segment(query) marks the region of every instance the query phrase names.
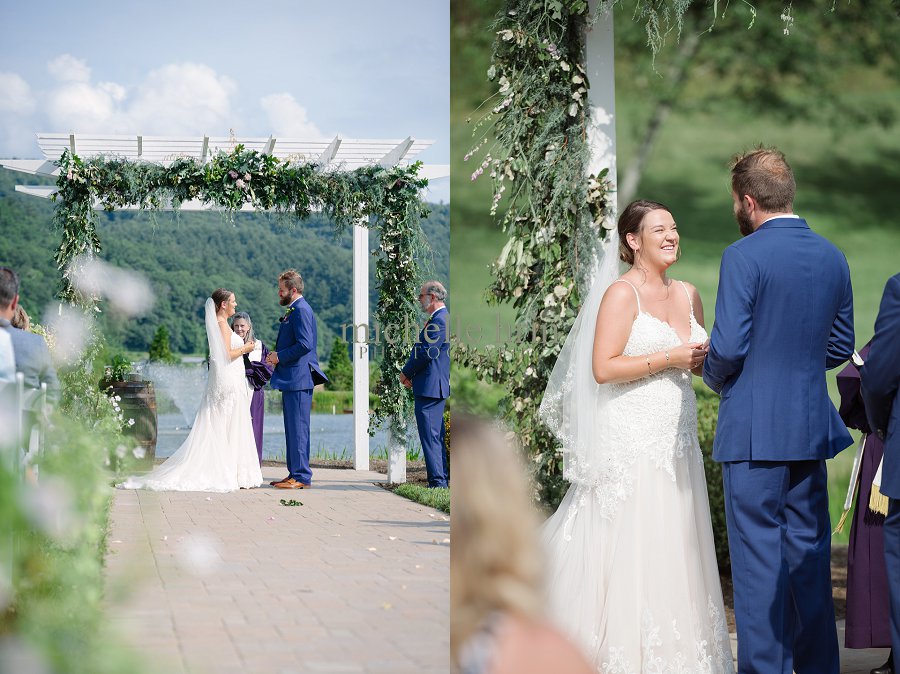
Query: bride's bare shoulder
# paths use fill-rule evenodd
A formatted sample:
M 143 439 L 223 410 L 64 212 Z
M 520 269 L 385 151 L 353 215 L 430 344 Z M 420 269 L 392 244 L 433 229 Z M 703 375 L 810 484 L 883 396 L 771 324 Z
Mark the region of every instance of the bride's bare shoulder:
M 603 297 L 602 303 L 605 304 L 613 305 L 619 308 L 624 308 L 630 305 L 636 306 L 636 292 L 632 284 L 627 279 L 621 278 L 610 284 Z

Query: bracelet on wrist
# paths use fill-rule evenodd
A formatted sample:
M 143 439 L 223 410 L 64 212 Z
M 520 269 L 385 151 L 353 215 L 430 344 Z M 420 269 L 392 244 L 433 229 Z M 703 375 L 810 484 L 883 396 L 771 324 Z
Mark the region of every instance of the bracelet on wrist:
M 651 375 L 653 374 L 650 361 L 649 356 L 647 356 L 646 359 L 648 369 L 648 373 Z

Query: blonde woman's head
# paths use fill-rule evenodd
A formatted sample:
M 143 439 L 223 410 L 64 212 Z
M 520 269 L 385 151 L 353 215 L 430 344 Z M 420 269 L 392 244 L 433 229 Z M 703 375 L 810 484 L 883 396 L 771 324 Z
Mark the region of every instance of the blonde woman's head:
M 452 499 L 451 594 L 451 652 L 454 662 L 458 662 L 459 648 L 492 612 L 538 618 L 542 607 L 541 582 L 542 564 L 537 533 L 537 516 L 531 498 L 531 484 L 518 450 L 501 430 L 482 421 L 454 415 L 452 421 L 453 480 Z

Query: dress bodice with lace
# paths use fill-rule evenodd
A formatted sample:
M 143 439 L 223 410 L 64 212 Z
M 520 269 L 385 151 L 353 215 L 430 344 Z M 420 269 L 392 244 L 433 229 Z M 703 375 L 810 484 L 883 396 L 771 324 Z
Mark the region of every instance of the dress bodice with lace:
M 609 443 L 618 451 L 608 454 L 610 481 L 618 484 L 618 488 L 601 490 L 597 495 L 601 502 L 605 516 L 612 517 L 619 501 L 628 497 L 632 491 L 631 479 L 626 475 L 639 457 L 650 460 L 671 479 L 675 479 L 674 460 L 683 457 L 685 451 L 693 451 L 698 459 L 696 397 L 693 390 L 691 373 L 683 369 L 668 368 L 654 374 L 634 381 L 609 385 L 609 418 L 619 421 L 608 426 Z M 656 353 L 679 346 L 682 342 L 674 329 L 667 323 L 645 312 L 639 312 L 634 321 L 623 355 L 640 356 Z M 690 341 L 701 342 L 706 340 L 707 334 L 703 327 L 697 323 L 692 312 Z
M 245 383 L 243 359 L 237 358 L 226 363 L 221 364 L 213 362 L 210 367 L 207 391 L 210 404 L 220 409 L 232 404 L 231 398 L 239 392 L 246 397 L 245 390 L 246 386 L 237 385 Z M 235 349 L 239 348 L 245 343 L 237 334 L 232 332 L 230 336 L 231 341 L 230 348 Z
M 668 368 L 638 380 L 610 385 L 603 437 L 602 465 L 586 481 L 573 483 L 555 514 L 544 524 L 542 535 L 548 562 L 549 611 L 552 618 L 584 651 L 601 674 L 730 674 L 734 671 L 715 556 L 702 456 L 697 439 L 696 401 L 690 371 Z M 673 326 L 639 309 L 623 354 L 637 357 L 671 349 L 683 343 Z M 704 342 L 708 334 L 691 313 L 689 341 Z
M 119 486 L 123 488 L 141 488 L 159 491 L 208 491 L 223 492 L 258 486 L 263 482 L 251 422 L 249 401 L 242 357 L 223 362 L 211 357 L 206 390 L 188 436 L 180 447 L 162 464 L 146 475 L 130 477 Z M 239 348 L 244 342 L 237 334 L 230 333 L 231 349 Z

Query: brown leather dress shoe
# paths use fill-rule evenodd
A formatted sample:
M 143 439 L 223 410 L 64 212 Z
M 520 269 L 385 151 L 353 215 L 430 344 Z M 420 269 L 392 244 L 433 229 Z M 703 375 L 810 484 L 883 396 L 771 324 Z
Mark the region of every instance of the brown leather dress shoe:
M 273 486 L 279 483 L 284 482 L 292 478 L 289 477 L 291 476 L 286 476 L 288 477 L 279 480 L 275 480 L 268 483 L 272 486 Z
M 287 478 L 286 480 L 276 483 L 273 486 L 277 488 L 284 489 L 302 489 L 311 488 L 311 484 L 302 483 L 292 478 Z

